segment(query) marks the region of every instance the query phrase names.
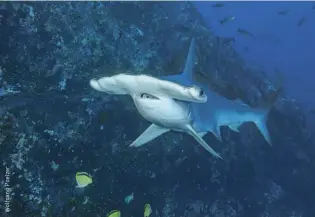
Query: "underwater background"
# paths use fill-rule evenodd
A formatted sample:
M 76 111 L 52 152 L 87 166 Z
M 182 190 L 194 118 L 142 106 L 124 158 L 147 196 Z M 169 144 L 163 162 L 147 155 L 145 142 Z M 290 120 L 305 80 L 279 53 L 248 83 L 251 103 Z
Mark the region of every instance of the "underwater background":
M 96 217 L 106 216 L 112 209 L 120 210 L 122 217 L 143 216 L 145 203 L 152 206 L 152 217 L 315 217 L 315 211 L 315 153 L 314 130 L 315 102 L 314 97 L 315 7 L 313 2 L 139 2 L 0 2 L 0 9 L 0 187 L 0 216 L 25 217 L 55 216 Z M 217 160 L 201 148 L 192 137 L 182 133 L 170 132 L 137 149 L 127 147 L 150 125 L 138 113 L 130 97 L 110 95 L 94 91 L 89 85 L 89 79 L 121 73 L 148 74 L 155 76 L 175 74 L 182 72 L 191 37 L 196 37 L 197 53 L 196 78 L 221 95 L 230 99 L 240 98 L 252 107 L 257 107 L 273 99 L 275 87 L 283 90 L 278 97 L 269 116 L 268 126 L 273 142 L 272 148 L 267 144 L 254 124 L 249 123 L 242 126 L 239 134 L 225 127 L 221 128 L 223 142 L 218 141 L 210 132 L 204 139 L 224 157 L 224 161 Z M 84 188 L 77 188 L 76 172 L 87 172 L 94 181 Z M 133 193 L 135 197 L 127 204 L 125 198 Z

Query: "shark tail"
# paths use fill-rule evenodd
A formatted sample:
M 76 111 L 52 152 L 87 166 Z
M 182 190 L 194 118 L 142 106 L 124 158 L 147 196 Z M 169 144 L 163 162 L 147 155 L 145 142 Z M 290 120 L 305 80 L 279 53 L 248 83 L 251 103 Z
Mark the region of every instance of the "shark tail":
M 269 144 L 271 147 L 272 145 L 270 134 L 267 127 L 267 122 L 270 110 L 271 110 L 271 107 L 268 108 L 264 109 L 263 109 L 258 112 L 259 113 L 258 116 L 257 121 L 256 119 L 255 123 L 257 127 L 258 128 L 265 139 Z
M 262 104 L 262 108 L 259 112 L 258 117 L 259 117 L 257 121 L 255 121 L 256 126 L 257 126 L 267 142 L 272 146 L 271 138 L 267 127 L 267 122 L 270 111 L 280 94 L 282 93 L 283 89 L 283 75 L 278 72 L 277 72 L 276 76 L 275 85 L 275 90 L 269 97 L 269 102 L 268 102 L 263 105 Z

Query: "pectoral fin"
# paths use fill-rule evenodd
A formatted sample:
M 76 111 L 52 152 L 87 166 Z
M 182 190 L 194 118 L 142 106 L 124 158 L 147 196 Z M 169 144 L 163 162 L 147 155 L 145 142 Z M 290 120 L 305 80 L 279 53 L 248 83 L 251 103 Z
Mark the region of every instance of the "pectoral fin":
M 151 124 L 130 146 L 131 147 L 139 147 L 143 145 L 161 135 L 166 132 L 170 131 L 170 129 L 166 128 L 153 124 Z
M 198 134 L 193 128 L 191 125 L 188 125 L 186 126 L 189 133 L 196 139 L 198 143 L 204 147 L 207 151 L 211 153 L 214 157 L 222 159 L 222 157 L 209 146 Z

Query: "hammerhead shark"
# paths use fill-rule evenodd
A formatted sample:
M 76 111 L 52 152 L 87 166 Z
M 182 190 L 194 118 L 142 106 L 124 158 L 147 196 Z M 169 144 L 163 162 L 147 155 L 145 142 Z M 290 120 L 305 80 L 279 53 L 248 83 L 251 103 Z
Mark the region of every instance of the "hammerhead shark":
M 183 73 L 176 75 L 164 76 L 157 78 L 147 75 L 136 75 L 122 74 L 90 80 L 91 87 L 97 90 L 111 94 L 129 94 L 132 98 L 138 111 L 142 117 L 152 123 L 130 146 L 135 147 L 139 147 L 147 143 L 170 130 L 188 133 L 195 138 L 197 142 L 201 145 L 216 158 L 223 158 L 218 154 L 201 138 L 211 131 L 221 142 L 220 126 L 227 126 L 234 131 L 239 132 L 239 126 L 246 122 L 254 122 L 267 142 L 271 145 L 271 139 L 266 124 L 270 108 L 252 108 L 238 100 L 230 100 L 212 91 L 206 86 L 193 80 L 193 70 L 195 63 L 195 49 L 196 45 L 194 37 L 190 45 Z

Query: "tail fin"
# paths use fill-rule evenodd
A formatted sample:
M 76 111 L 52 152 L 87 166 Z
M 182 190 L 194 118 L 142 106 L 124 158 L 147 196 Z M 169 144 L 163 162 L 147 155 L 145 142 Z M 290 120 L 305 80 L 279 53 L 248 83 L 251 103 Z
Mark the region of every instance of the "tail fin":
M 269 97 L 269 101 L 262 105 L 262 108 L 265 108 L 261 110 L 258 115 L 259 117 L 257 121 L 255 121 L 256 126 L 257 126 L 267 142 L 272 146 L 271 138 L 267 127 L 267 122 L 269 114 L 271 109 L 278 97 L 282 92 L 283 90 L 283 86 L 284 78 L 282 74 L 277 70 L 276 71 L 275 86 L 275 90 Z
M 258 118 L 255 122 L 255 123 L 257 127 L 260 131 L 265 139 L 269 144 L 271 147 L 272 145 L 270 134 L 267 127 L 267 122 L 270 110 L 271 110 L 271 107 L 269 108 L 259 112 L 259 114 Z

